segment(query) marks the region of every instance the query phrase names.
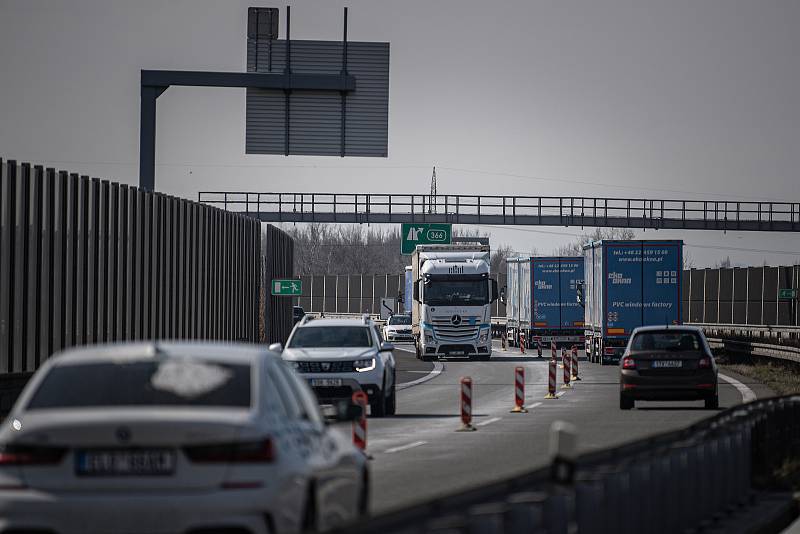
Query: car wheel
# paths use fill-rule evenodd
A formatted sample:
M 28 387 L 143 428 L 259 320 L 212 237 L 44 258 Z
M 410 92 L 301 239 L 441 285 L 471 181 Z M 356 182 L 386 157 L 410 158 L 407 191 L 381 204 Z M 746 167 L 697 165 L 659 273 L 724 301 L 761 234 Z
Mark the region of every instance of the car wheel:
M 635 403 L 634 399 L 628 397 L 621 394 L 620 397 L 620 409 L 623 410 L 629 410 L 633 408 L 634 408 Z
M 705 408 L 708 409 L 718 409 L 719 407 L 719 398 L 718 394 L 715 393 L 712 397 L 709 397 L 705 399 Z
M 369 512 L 369 476 L 367 471 L 365 470 L 362 476 L 362 481 L 361 492 L 359 497 L 358 510 L 358 515 L 362 518 L 368 516 Z
M 396 385 L 393 384 L 391 390 L 390 395 L 387 400 L 386 415 L 395 415 L 396 411 Z
M 303 516 L 302 528 L 302 532 L 316 532 L 318 529 L 317 520 L 315 491 L 313 483 L 309 487 L 306 505 Z
M 370 416 L 380 418 L 386 416 L 387 400 L 385 397 L 385 385 L 386 381 L 384 376 L 383 387 L 376 392 L 374 396 L 374 400 L 370 404 Z

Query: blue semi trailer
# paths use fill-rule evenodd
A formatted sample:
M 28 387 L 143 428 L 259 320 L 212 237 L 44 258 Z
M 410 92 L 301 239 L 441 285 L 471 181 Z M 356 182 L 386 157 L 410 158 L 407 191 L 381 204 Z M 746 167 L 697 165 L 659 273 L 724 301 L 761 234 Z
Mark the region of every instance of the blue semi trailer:
M 548 347 L 553 340 L 559 346 L 582 343 L 584 331 L 584 313 L 577 300 L 577 290 L 584 277 L 584 262 L 582 257 L 534 257 L 511 259 L 507 260 L 508 267 L 507 316 L 507 331 L 508 341 L 514 346 L 518 345 L 520 332 L 525 332 L 529 347 L 534 347 L 539 340 Z
M 634 329 L 640 326 L 659 325 L 675 325 L 681 323 L 682 259 L 683 242 L 679 240 L 638 240 L 624 241 L 604 240 L 587 244 L 584 248 L 585 282 L 582 297 L 585 315 L 585 348 L 590 361 L 603 364 L 618 362 Z

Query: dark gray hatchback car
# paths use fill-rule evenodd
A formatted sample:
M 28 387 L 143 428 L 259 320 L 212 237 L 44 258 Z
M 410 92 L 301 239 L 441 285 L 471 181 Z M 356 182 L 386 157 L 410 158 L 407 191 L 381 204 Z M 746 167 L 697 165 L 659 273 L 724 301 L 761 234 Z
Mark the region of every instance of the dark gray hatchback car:
M 634 329 L 620 363 L 620 409 L 626 410 L 633 408 L 636 400 L 704 400 L 706 409 L 715 409 L 719 407 L 718 392 L 718 370 L 705 336 L 699 328 L 687 326 L 653 326 Z

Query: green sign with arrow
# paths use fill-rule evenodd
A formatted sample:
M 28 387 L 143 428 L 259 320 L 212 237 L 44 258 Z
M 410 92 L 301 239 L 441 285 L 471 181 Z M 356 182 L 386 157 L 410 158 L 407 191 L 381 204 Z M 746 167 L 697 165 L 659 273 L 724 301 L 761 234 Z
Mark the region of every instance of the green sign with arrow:
M 785 288 L 781 288 L 783 289 L 779 289 L 779 294 L 778 296 L 779 300 L 791 300 L 797 298 L 797 289 Z
M 277 296 L 302 296 L 302 284 L 301 280 L 293 279 L 273 279 L 271 283 L 271 294 Z
M 450 244 L 452 237 L 452 225 L 448 223 L 403 223 L 401 229 L 401 254 L 405 255 L 409 255 L 414 252 L 416 245 L 423 244 Z

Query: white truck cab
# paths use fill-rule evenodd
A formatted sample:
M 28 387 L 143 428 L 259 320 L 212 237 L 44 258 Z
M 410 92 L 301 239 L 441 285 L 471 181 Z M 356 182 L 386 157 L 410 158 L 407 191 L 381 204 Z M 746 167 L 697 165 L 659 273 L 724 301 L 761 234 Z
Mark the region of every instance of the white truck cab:
M 488 245 L 473 245 L 454 244 L 450 245 L 418 245 L 412 257 L 412 268 L 414 275 L 412 318 L 412 329 L 418 359 L 429 360 L 445 357 L 458 357 L 482 360 L 488 360 L 491 356 L 491 305 L 497 298 L 497 281 L 490 278 L 489 257 L 490 252 Z

